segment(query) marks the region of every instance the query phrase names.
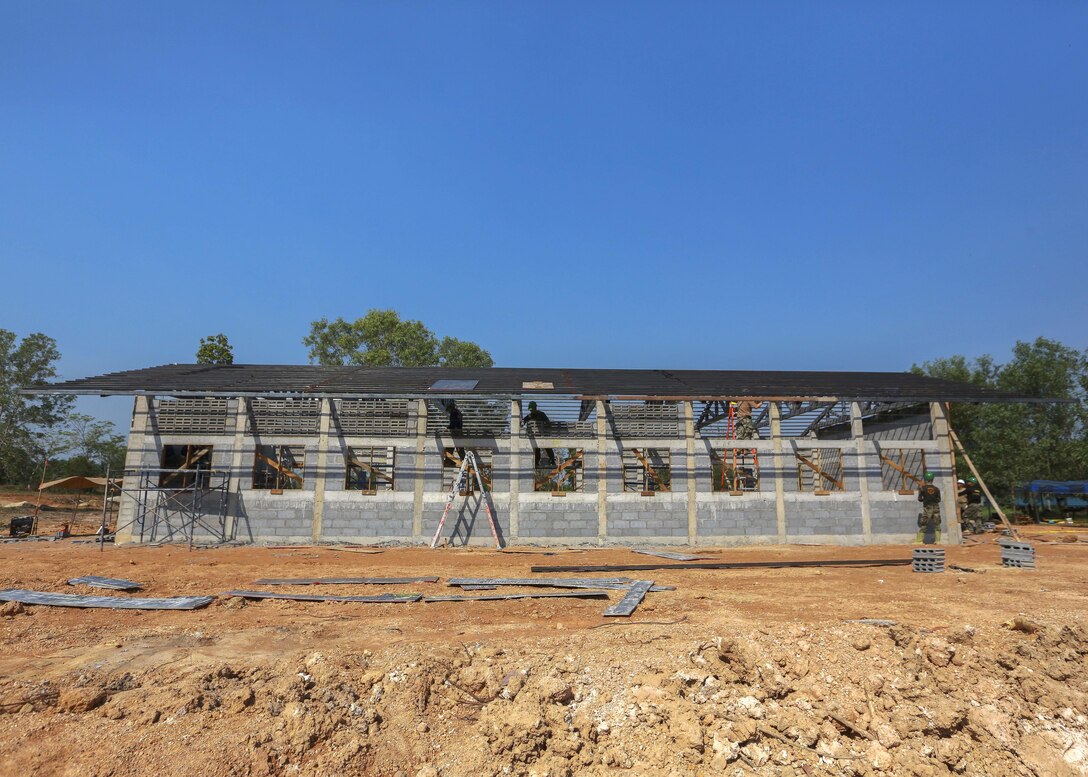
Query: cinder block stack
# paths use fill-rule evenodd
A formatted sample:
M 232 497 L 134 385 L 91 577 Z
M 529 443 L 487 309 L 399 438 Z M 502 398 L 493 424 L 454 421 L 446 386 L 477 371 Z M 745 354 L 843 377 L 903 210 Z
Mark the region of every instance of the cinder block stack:
M 1003 566 L 1016 568 L 1035 569 L 1035 550 L 1033 545 L 1009 538 L 999 538 Z
M 943 573 L 945 570 L 945 548 L 938 548 L 925 547 L 923 548 L 914 548 L 912 555 L 912 569 L 914 572 L 937 573 Z

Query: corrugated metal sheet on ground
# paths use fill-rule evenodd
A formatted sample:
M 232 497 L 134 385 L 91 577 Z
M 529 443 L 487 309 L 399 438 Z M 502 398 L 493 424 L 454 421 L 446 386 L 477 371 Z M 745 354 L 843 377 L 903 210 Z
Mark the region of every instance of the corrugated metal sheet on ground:
M 346 596 L 297 594 L 274 592 L 244 591 L 229 591 L 221 594 L 226 597 L 238 597 L 257 600 L 264 599 L 274 599 L 298 601 L 323 602 L 385 603 L 406 603 L 418 601 L 422 595 L 417 593 L 388 593 L 366 596 Z
M 13 589 L 0 592 L 0 601 L 17 601 L 25 604 L 83 608 L 135 609 L 146 610 L 192 610 L 201 608 L 213 602 L 215 597 L 205 596 L 157 598 L 90 596 Z

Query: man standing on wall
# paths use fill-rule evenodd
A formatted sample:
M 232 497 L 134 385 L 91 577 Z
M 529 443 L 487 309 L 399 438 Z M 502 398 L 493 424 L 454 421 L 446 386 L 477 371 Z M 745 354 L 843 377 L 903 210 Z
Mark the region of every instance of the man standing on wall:
M 934 485 L 935 475 L 927 471 L 924 475 L 924 483 L 918 491 L 918 500 L 922 505 L 922 511 L 918 516 L 919 536 L 919 541 L 927 545 L 939 543 L 941 516 L 940 508 L 941 496 L 940 489 Z

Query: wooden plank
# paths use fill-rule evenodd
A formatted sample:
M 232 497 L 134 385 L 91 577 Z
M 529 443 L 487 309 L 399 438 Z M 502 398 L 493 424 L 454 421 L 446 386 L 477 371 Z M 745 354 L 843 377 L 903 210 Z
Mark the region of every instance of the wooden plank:
M 631 451 L 654 480 L 658 486 L 658 490 L 665 492 L 671 492 L 671 488 L 663 483 L 660 477 L 642 454 L 637 448 L 632 448 Z
M 920 486 L 923 485 L 924 481 L 908 471 L 904 467 L 888 458 L 882 453 L 878 452 L 878 455 L 881 461 L 886 463 L 894 469 L 898 471 L 906 478 L 908 478 L 916 483 Z
M 838 490 L 845 490 L 843 481 L 836 479 L 822 470 L 822 469 L 813 463 L 799 452 L 795 451 L 794 454 L 797 459 L 821 476 L 835 485 Z M 829 449 L 832 450 L 839 450 L 841 461 L 841 450 L 837 449 Z
M 752 562 L 710 563 L 691 562 L 672 564 L 629 564 L 532 566 L 531 571 L 535 573 L 611 572 L 627 571 L 674 570 L 689 570 L 693 569 L 722 570 L 827 567 L 874 567 L 911 565 L 911 558 L 904 559 L 856 559 Z
M 982 490 L 992 506 L 1000 518 L 1003 525 L 1013 538 L 1019 539 L 1019 534 L 1008 520 L 1005 514 L 1001 509 L 996 499 L 992 496 L 981 475 L 976 468 L 958 437 L 949 424 L 948 428 L 949 432 L 950 438 L 959 449 Z
M 289 468 L 270 458 L 258 452 L 255 457 L 265 463 L 281 474 L 302 483 L 304 478 Z
M 647 593 L 654 586 L 653 581 L 635 581 L 631 586 L 621 601 L 607 608 L 603 613 L 604 617 L 630 616 L 641 602 Z

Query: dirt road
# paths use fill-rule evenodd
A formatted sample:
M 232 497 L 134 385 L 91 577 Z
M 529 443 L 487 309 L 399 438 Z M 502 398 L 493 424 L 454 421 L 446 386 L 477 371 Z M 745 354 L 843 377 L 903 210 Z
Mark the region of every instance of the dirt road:
M 1038 572 L 1002 569 L 995 544 L 949 549 L 948 562 L 977 570 L 924 576 L 904 567 L 657 571 L 619 574 L 677 587 L 649 595 L 630 619 L 604 619 L 604 601 L 571 599 L 399 604 L 248 602 L 225 598 L 194 612 L 150 612 L 5 606 L 0 625 L 0 773 L 11 774 L 145 775 L 150 774 L 460 775 L 749 774 L 1088 774 L 1088 543 L 1038 544 Z M 106 548 L 59 542 L 0 545 L 0 586 L 72 593 L 67 578 L 90 574 L 139 580 L 146 596 L 217 595 L 267 577 L 439 576 L 440 582 L 394 586 L 278 587 L 282 591 L 355 594 L 387 592 L 452 593 L 444 581 L 453 576 L 527 577 L 530 565 L 653 562 L 624 549 L 453 549 L 389 548 L 372 555 L 317 548 Z M 910 557 L 905 547 L 836 548 L 791 546 L 713 551 L 723 561 Z M 865 618 L 897 621 L 892 627 L 847 622 Z

